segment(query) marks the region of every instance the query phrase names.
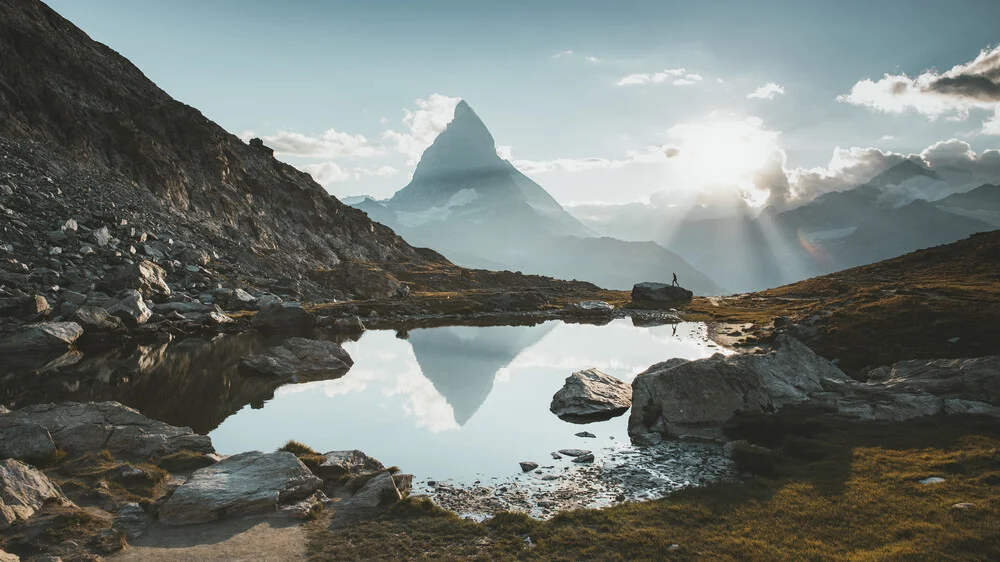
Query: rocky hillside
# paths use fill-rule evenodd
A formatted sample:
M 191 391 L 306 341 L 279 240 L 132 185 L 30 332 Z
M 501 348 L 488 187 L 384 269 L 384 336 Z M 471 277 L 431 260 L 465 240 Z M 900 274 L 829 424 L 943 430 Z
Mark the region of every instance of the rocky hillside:
M 91 38 L 38 0 L 5 0 L 0 6 L 0 189 L 0 257 L 7 274 L 30 274 L 50 285 L 67 285 L 63 276 L 99 276 L 103 269 L 141 256 L 165 264 L 169 272 L 192 266 L 191 275 L 202 275 L 206 266 L 219 275 L 266 288 L 328 296 L 388 292 L 395 289 L 390 273 L 404 263 L 447 263 L 437 254 L 417 251 L 392 231 L 332 197 L 308 175 L 274 159 L 271 151 L 259 143 L 246 144 L 192 108 L 171 98 L 125 58 Z

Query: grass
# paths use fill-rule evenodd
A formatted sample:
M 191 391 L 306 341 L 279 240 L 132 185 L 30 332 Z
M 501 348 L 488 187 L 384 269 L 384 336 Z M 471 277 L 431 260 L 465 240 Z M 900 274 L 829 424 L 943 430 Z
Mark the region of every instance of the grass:
M 629 503 L 606 509 L 565 512 L 544 523 L 518 514 L 502 514 L 482 525 L 462 520 L 417 497 L 402 502 L 383 519 L 343 530 L 329 530 L 318 521 L 310 525 L 310 550 L 314 560 L 352 559 L 461 558 L 562 560 L 673 559 L 744 560 L 804 559 L 862 560 L 881 559 L 912 560 L 996 559 L 1000 554 L 1000 428 L 994 421 L 975 418 L 923 419 L 900 424 L 857 424 L 809 414 L 789 422 L 783 430 L 765 440 L 777 450 L 774 476 L 684 490 L 659 501 Z M 729 431 L 758 432 L 754 420 L 746 420 Z M 923 486 L 917 480 L 930 476 L 944 476 L 944 484 Z M 976 504 L 967 510 L 951 507 L 964 501 Z M 803 455 L 803 439 L 811 444 L 810 454 Z

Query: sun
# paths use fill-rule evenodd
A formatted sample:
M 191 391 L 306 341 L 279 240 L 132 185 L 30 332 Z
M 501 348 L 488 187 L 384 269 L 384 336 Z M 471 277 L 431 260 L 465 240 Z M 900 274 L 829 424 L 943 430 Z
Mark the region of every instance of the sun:
M 743 119 L 716 119 L 675 125 L 667 133 L 678 142 L 666 150 L 672 173 L 682 188 L 693 194 L 715 196 L 738 193 L 752 206 L 758 207 L 766 203 L 768 191 L 755 187 L 753 177 L 779 149 L 777 142 L 778 132 L 765 129 L 760 119 L 752 117 Z

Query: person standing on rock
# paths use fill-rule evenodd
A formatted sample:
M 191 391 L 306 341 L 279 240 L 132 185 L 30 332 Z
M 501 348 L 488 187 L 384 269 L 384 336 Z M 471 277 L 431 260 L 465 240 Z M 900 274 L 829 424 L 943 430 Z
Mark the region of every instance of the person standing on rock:
M 679 286 L 679 285 L 676 273 L 674 271 L 673 275 L 672 284 L 674 286 Z

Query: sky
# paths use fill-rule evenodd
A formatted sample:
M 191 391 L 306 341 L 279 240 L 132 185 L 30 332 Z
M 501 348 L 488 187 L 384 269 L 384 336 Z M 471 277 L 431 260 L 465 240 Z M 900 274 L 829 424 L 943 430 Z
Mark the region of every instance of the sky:
M 971 167 L 994 161 L 1000 138 L 1000 2 L 993 0 L 767 1 L 508 1 L 338 2 L 238 0 L 49 0 L 48 4 L 93 37 L 126 56 L 165 91 L 244 139 L 261 136 L 284 160 L 307 171 L 337 197 L 365 194 L 387 198 L 407 183 L 420 153 L 446 125 L 459 98 L 468 101 L 491 131 L 501 153 L 565 205 L 656 201 L 684 194 L 737 191 L 754 206 L 781 198 L 808 198 L 878 171 L 893 159 L 918 154 L 925 164 L 950 158 Z M 760 184 L 770 170 L 785 178 L 780 188 Z

